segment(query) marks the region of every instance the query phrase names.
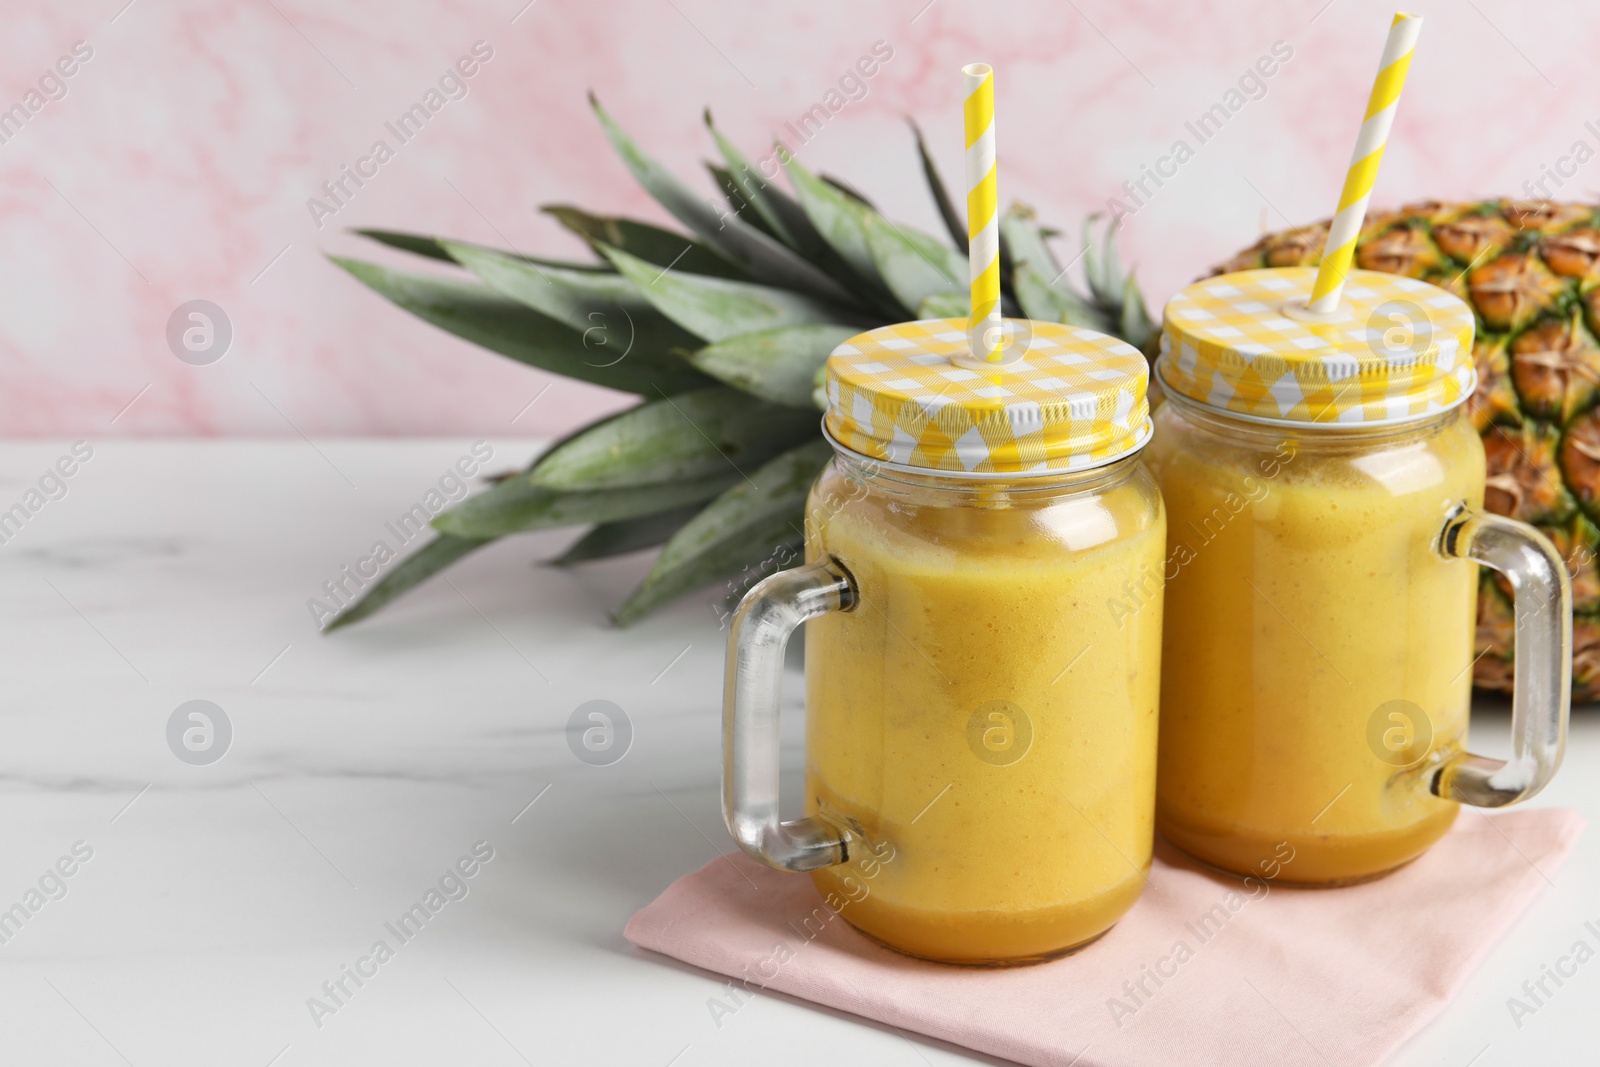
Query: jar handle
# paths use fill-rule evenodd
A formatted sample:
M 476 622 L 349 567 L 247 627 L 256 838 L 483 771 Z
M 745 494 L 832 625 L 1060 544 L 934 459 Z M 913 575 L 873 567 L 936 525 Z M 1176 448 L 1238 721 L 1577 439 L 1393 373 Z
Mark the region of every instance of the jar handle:
M 1503 761 L 1460 752 L 1446 761 L 1429 778 L 1430 791 L 1441 797 L 1491 809 L 1530 799 L 1547 785 L 1561 763 L 1565 747 L 1570 707 L 1572 622 L 1571 588 L 1565 563 L 1549 540 L 1529 525 L 1496 515 L 1477 512 L 1462 504 L 1450 514 L 1441 533 L 1439 552 L 1447 558 L 1470 559 L 1503 574 L 1514 590 L 1515 664 L 1512 714 L 1513 758 Z
M 728 830 L 745 853 L 773 868 L 792 871 L 809 871 L 841 863 L 848 858 L 847 834 L 816 817 L 779 822 L 780 709 L 784 655 L 790 634 L 805 621 L 833 611 L 851 611 L 859 601 L 852 578 L 839 562 L 830 558 L 771 575 L 752 588 L 741 601 L 732 618 L 726 662 L 723 723 L 723 814 Z

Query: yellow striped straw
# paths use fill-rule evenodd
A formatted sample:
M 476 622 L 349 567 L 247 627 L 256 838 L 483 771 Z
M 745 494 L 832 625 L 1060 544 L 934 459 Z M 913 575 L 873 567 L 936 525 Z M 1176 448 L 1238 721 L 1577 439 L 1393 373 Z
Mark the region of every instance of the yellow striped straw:
M 964 114 L 968 200 L 969 264 L 971 307 L 969 342 L 972 359 L 992 363 L 1004 362 L 1003 333 L 1000 300 L 999 244 L 994 126 L 993 71 L 988 64 L 974 63 L 962 68 L 965 96 Z
M 1356 244 L 1421 27 L 1422 16 L 1400 12 L 1394 17 L 1341 195 L 1338 210 L 1332 222 L 1309 305 L 1312 312 L 1326 314 L 1337 309 Z

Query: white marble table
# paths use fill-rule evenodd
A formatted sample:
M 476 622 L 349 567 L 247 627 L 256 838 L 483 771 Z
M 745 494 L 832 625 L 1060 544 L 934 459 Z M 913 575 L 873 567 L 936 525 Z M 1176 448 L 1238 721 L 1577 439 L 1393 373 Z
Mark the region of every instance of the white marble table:
M 707 596 L 687 601 L 625 632 L 606 621 L 646 564 L 637 557 L 567 572 L 529 566 L 559 550 L 571 534 L 532 535 L 493 546 L 364 625 L 327 639 L 317 634 L 305 602 L 359 557 L 469 449 L 469 441 L 136 443 L 106 439 L 0 549 L 0 723 L 0 908 L 40 903 L 0 947 L 0 1062 L 95 1065 L 510 1064 L 950 1064 L 973 1061 L 960 1051 L 768 994 L 717 1025 L 707 1007 L 717 980 L 633 949 L 620 936 L 625 919 L 671 881 L 730 847 L 718 813 L 721 636 Z M 1600 834 L 1592 834 L 1453 1005 L 1395 1060 L 1406 1067 L 1593 1063 L 1600 1026 L 1600 961 L 1586 965 L 1539 1014 L 1515 1027 L 1504 1002 L 1600 920 Z M 563 727 L 576 706 L 596 698 L 618 703 L 636 732 L 628 756 L 611 766 L 586 766 L 569 751 Z M 1578 715 L 1564 772 L 1537 802 L 1600 814 L 1600 710 Z M 179 704 L 202 698 L 223 708 L 234 732 L 225 757 L 204 766 L 181 761 L 167 742 L 168 721 Z M 71 442 L 0 445 L 0 511 L 22 499 Z M 478 844 L 493 857 L 445 886 L 453 896 L 403 944 L 387 930 Z M 1504 708 L 1480 707 L 1473 724 L 1485 752 L 1505 733 Z M 523 461 L 531 442 L 494 441 L 496 468 Z M 788 716 L 786 769 L 799 768 L 799 717 Z M 380 963 L 368 954 L 380 937 L 399 948 Z M 312 1015 L 311 996 L 335 1009 Z M 367 971 L 359 987 L 343 967 Z

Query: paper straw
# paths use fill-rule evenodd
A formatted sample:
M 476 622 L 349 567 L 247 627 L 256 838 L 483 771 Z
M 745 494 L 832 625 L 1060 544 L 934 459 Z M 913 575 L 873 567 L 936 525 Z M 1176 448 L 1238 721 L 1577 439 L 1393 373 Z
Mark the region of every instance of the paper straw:
M 964 109 L 968 203 L 969 263 L 971 306 L 969 341 L 972 358 L 988 362 L 1001 362 L 1003 333 L 1000 302 L 999 240 L 993 107 L 993 70 L 988 64 L 976 63 L 961 68 L 966 95 Z
M 1360 231 L 1422 23 L 1421 16 L 1399 12 L 1394 17 L 1343 188 L 1338 209 L 1331 225 L 1312 295 L 1309 308 L 1316 313 L 1332 313 L 1338 306 L 1346 276 L 1351 268 L 1356 241 Z

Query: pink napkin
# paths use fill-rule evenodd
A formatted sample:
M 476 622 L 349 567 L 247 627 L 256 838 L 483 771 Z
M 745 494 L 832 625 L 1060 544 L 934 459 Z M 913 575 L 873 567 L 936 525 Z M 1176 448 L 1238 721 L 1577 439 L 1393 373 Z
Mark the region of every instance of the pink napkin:
M 1313 890 L 1242 883 L 1207 872 L 1160 842 L 1148 886 L 1140 901 L 1109 934 L 1071 957 L 1030 967 L 989 970 L 938 965 L 905 958 L 865 939 L 840 918 L 802 925 L 823 904 L 807 876 L 771 871 L 739 853 L 724 855 L 678 881 L 632 918 L 624 933 L 635 944 L 736 979 L 715 998 L 729 1013 L 764 987 L 1035 1067 L 1116 1067 L 1156 1064 L 1378 1065 L 1441 1009 L 1482 957 L 1555 874 L 1583 832 L 1584 817 L 1566 809 L 1528 809 L 1489 816 L 1467 808 L 1451 832 L 1423 857 L 1387 878 L 1343 889 Z

